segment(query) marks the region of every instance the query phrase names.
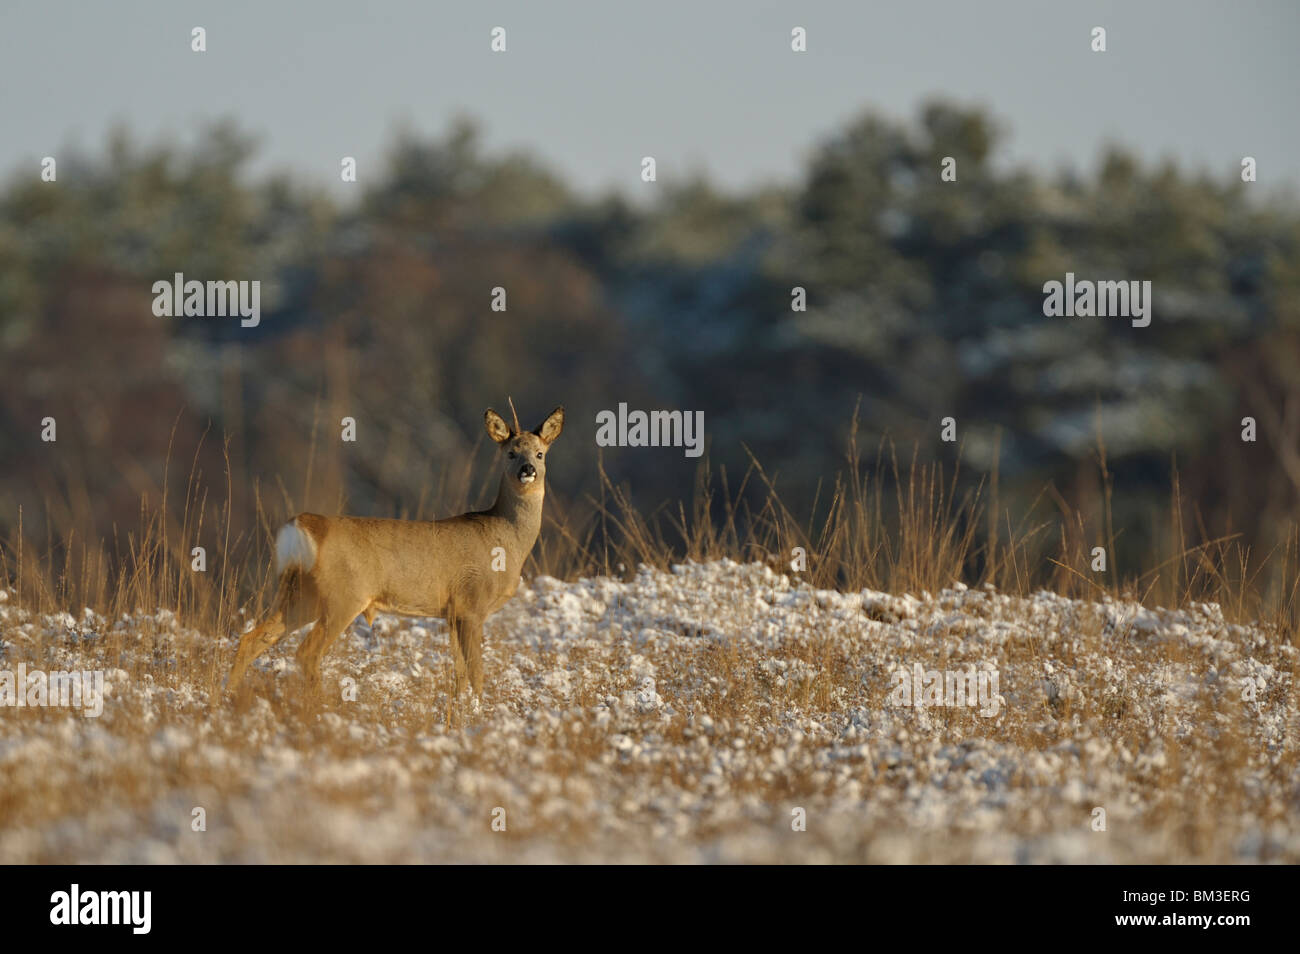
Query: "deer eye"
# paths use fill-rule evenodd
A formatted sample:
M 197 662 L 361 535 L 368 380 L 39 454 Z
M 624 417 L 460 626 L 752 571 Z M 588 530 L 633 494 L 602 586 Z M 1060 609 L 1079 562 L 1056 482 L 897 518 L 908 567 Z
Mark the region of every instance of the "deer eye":
M 537 459 L 542 459 L 543 455 L 540 451 L 536 455 Z
M 513 459 L 517 456 L 516 455 L 514 451 L 510 451 L 508 454 L 509 459 Z

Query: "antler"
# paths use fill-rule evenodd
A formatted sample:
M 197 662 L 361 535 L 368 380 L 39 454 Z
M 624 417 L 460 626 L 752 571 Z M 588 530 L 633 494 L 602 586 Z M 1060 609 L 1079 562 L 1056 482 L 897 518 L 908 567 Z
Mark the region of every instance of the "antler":
M 516 434 L 521 433 L 518 417 L 512 400 L 508 395 L 507 399 L 512 413 L 514 430 Z

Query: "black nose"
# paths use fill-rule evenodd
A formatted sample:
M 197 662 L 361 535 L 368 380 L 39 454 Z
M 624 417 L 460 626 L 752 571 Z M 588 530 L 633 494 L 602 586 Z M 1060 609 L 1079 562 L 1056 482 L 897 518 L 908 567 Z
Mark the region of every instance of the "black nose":
M 527 463 L 523 465 L 520 471 L 520 477 L 532 477 L 536 475 L 536 470 L 533 464 Z

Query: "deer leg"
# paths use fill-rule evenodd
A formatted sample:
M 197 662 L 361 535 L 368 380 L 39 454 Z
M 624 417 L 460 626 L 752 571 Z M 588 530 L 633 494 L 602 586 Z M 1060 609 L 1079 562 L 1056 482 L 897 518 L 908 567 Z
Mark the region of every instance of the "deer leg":
M 279 642 L 287 633 L 292 632 L 316 618 L 317 614 L 313 588 L 293 572 L 282 577 L 275 606 L 269 615 L 256 627 L 242 636 L 226 685 L 229 690 L 236 690 L 243 681 L 248 667 L 256 658 Z
M 320 684 L 320 663 L 325 654 L 347 627 L 366 607 L 367 603 L 357 601 L 347 605 L 343 610 L 337 612 L 326 609 L 300 645 L 296 655 L 309 690 L 316 691 Z
M 474 694 L 482 697 L 482 656 L 483 620 L 476 618 L 462 618 L 458 623 L 460 648 L 468 674 L 470 685 Z
M 458 697 L 465 688 L 467 671 L 466 641 L 464 631 L 464 620 L 454 617 L 448 621 L 453 665 L 453 697 Z
M 259 625 L 242 636 L 237 650 L 236 657 L 226 681 L 226 687 L 232 691 L 237 690 L 244 678 L 248 667 L 255 659 L 278 642 L 287 630 L 282 609 L 278 608 Z

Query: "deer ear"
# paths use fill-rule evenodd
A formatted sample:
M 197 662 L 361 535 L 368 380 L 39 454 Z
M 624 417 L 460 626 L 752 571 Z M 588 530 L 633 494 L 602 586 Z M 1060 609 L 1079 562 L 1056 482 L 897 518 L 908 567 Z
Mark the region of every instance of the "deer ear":
M 559 406 L 532 432 L 548 445 L 554 441 L 561 433 L 564 421 L 564 406 Z
M 510 426 L 496 411 L 490 408 L 485 413 L 485 426 L 488 434 L 497 444 L 505 444 L 513 435 Z

